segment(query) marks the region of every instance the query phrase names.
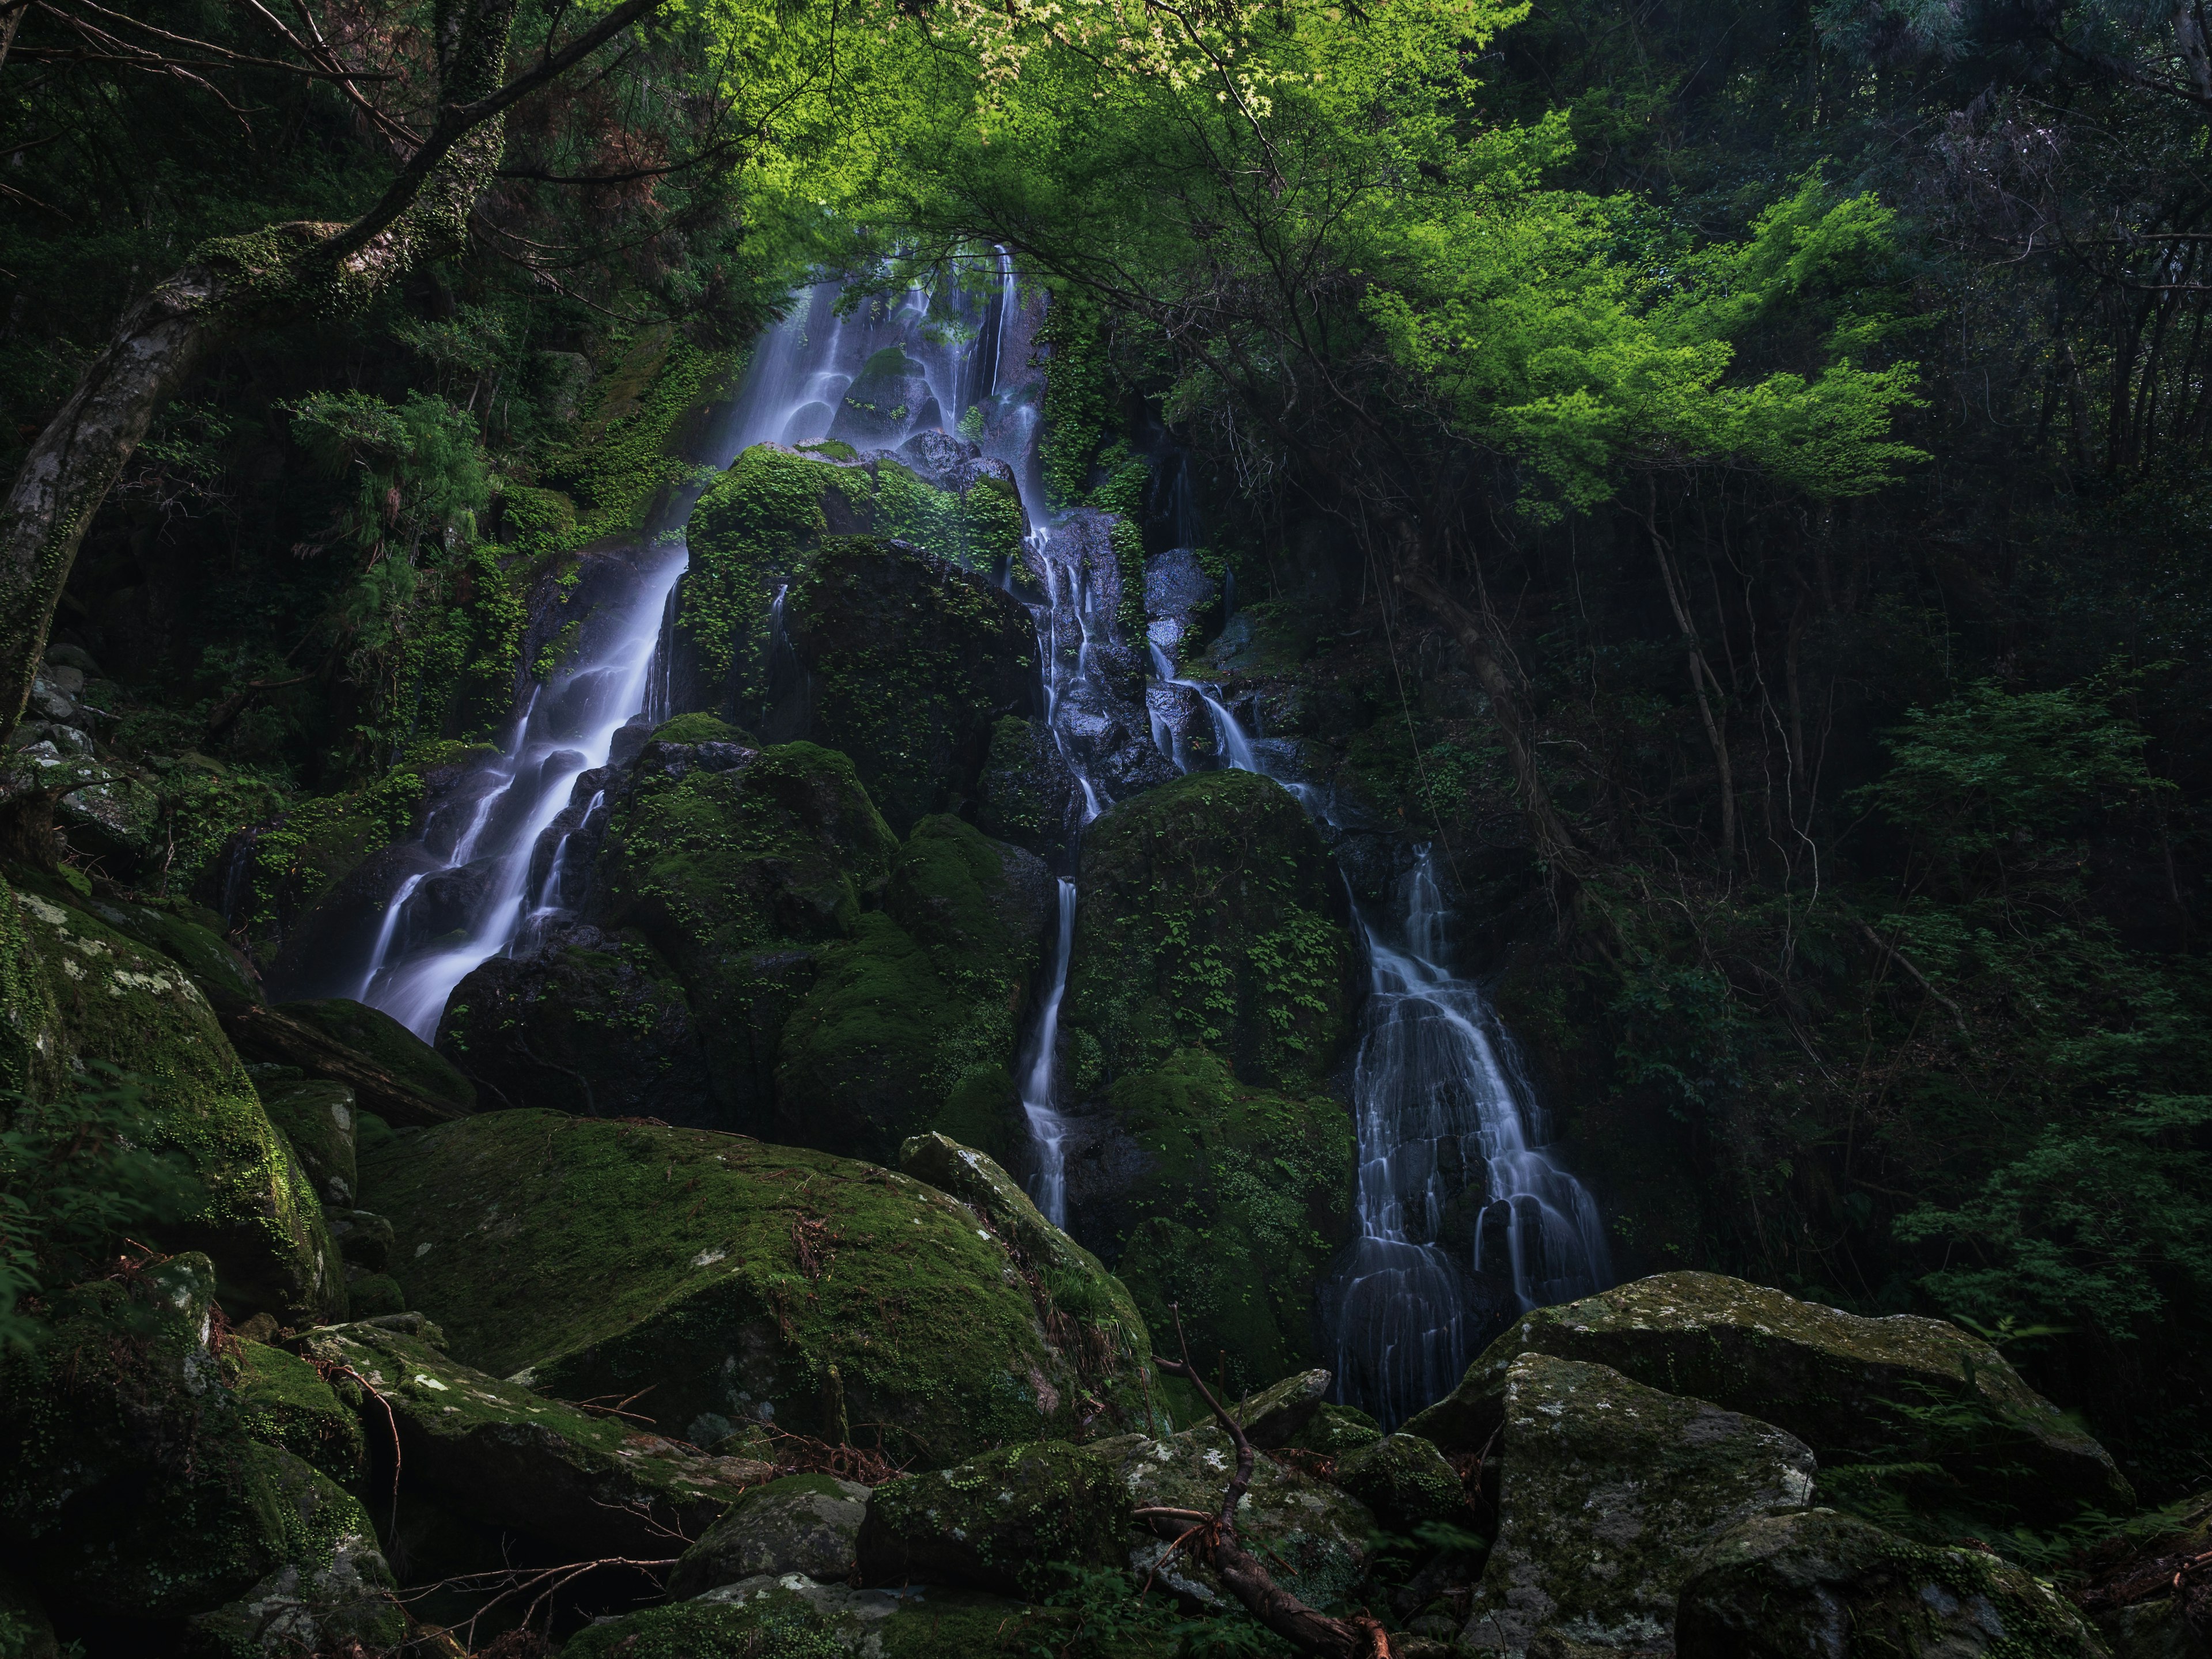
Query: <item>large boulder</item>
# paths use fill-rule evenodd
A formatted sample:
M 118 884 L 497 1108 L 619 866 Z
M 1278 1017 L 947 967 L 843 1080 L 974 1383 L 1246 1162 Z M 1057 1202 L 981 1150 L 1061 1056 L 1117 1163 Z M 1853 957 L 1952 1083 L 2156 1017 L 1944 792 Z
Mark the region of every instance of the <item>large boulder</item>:
M 893 862 L 879 913 L 860 916 L 854 938 L 823 950 L 817 981 L 783 1030 L 776 1079 L 775 1139 L 889 1162 L 910 1135 L 939 1127 L 962 1140 L 1004 1148 L 1018 1134 L 1018 1095 L 1010 1073 L 1029 990 L 1042 953 L 1054 884 L 1035 855 L 988 840 L 958 818 L 935 817 L 922 819 Z
M 669 1577 L 669 1595 L 679 1600 L 747 1578 L 801 1574 L 823 1583 L 843 1583 L 852 1575 L 857 1558 L 857 1543 L 869 1504 L 868 1487 L 817 1473 L 783 1476 L 750 1489 L 685 1552 Z
M 340 1628 L 395 1632 L 389 1577 L 361 1506 L 326 1474 L 276 1443 L 302 1431 L 303 1416 L 273 1411 L 272 1391 L 299 1395 L 299 1377 L 278 1378 L 274 1391 L 249 1347 L 244 1377 L 233 1376 L 215 1345 L 215 1270 L 204 1256 L 188 1255 L 59 1294 L 28 1343 L 0 1350 L 0 1536 L 12 1559 L 28 1561 L 50 1606 L 97 1618 L 175 1620 L 210 1613 L 240 1597 L 267 1596 L 289 1583 L 307 1613 Z M 343 1465 L 342 1444 L 329 1461 Z
M 961 1585 L 1010 1594 L 1044 1594 L 1054 1587 L 1044 1576 L 1046 1562 L 1098 1568 L 1117 1564 L 1124 1552 L 1130 1502 L 1115 1462 L 1066 1443 L 1043 1442 L 998 1449 L 968 1464 L 888 1483 L 872 1492 L 858 1540 L 858 1565 L 864 1581 L 889 1587 L 915 1583 Z
M 750 1486 L 767 1478 L 768 1466 L 757 1461 L 713 1455 L 661 1436 L 641 1432 L 623 1418 L 592 1413 L 457 1363 L 434 1346 L 431 1328 L 404 1317 L 324 1328 L 301 1338 L 302 1352 L 374 1391 L 376 1401 L 362 1406 L 380 1426 L 387 1409 L 400 1439 L 400 1474 L 434 1491 L 455 1511 L 583 1554 L 650 1556 L 662 1551 L 669 1537 L 700 1533 Z
M 830 440 L 858 447 L 876 447 L 896 441 L 932 399 L 924 364 L 908 356 L 900 345 L 894 344 L 872 354 L 846 389 L 830 430 Z
M 361 1481 L 368 1469 L 366 1445 L 361 1419 L 313 1364 L 282 1348 L 241 1339 L 233 1351 L 236 1370 L 229 1382 L 245 1431 L 253 1439 L 291 1453 L 343 1486 Z
M 1506 1373 L 1499 1527 L 1461 1643 L 1474 1654 L 1522 1654 L 1540 1634 L 1610 1650 L 1670 1651 L 1676 1595 L 1707 1547 L 1729 1530 L 1758 1516 L 1803 1508 L 1812 1498 L 1816 1461 L 1803 1443 L 1780 1429 L 1705 1401 L 1660 1393 L 1606 1367 L 1530 1353 L 1516 1358 Z
M 16 972 L 23 977 L 9 1008 L 26 1058 L 27 1092 L 51 1099 L 78 1088 L 88 1065 L 113 1066 L 142 1095 L 152 1146 L 183 1154 L 205 1192 L 204 1203 L 162 1242 L 206 1251 L 222 1273 L 225 1304 L 239 1315 L 265 1309 L 285 1319 L 313 1322 L 344 1313 L 345 1282 L 311 1181 L 266 1111 L 206 1000 L 183 967 L 83 913 L 23 890 L 11 895 L 21 946 Z
M 806 735 L 807 702 L 804 668 L 792 653 L 789 632 L 778 633 L 776 598 L 803 573 L 817 550 L 836 536 L 871 535 L 896 538 L 952 566 L 987 576 L 1019 556 L 1029 528 L 1010 467 L 983 458 L 974 443 L 935 434 L 893 455 L 861 456 L 842 442 L 793 449 L 767 443 L 744 451 L 701 498 L 685 529 L 690 563 L 679 587 L 669 683 L 674 708 L 718 710 L 739 725 L 769 732 L 779 739 Z
M 1279 785 L 1254 772 L 1192 773 L 1120 803 L 1089 828 L 1082 843 L 1078 921 L 1063 1017 L 1073 1077 L 1079 1091 L 1162 1066 L 1177 1048 L 1199 1046 L 1222 1056 L 1245 1084 L 1307 1086 L 1328 1075 L 1351 1030 L 1356 954 L 1340 917 L 1344 902 L 1316 831 L 1298 802 Z
M 1946 1659 L 2033 1654 L 2041 1659 L 2105 1659 L 2106 1647 L 2075 1608 L 2030 1576 L 1989 1553 L 1911 1544 L 1866 1522 L 1823 1508 L 1799 1513 L 1755 1517 L 1715 1541 L 1699 1568 L 1680 1589 L 1674 1627 L 1677 1651 L 1702 1659 L 1825 1659 L 1838 1654 L 1942 1655 Z
M 899 542 L 850 538 L 824 544 L 791 586 L 783 610 L 789 641 L 808 678 L 806 736 L 850 755 L 864 783 L 893 827 L 903 833 L 927 813 L 955 809 L 976 793 L 998 719 L 1030 711 L 1037 685 L 1036 635 L 1027 608 L 990 581 Z
M 1267 1561 L 1276 1583 L 1309 1605 L 1327 1611 L 1346 1607 L 1369 1575 L 1376 1518 L 1358 1499 L 1268 1456 L 1255 1457 L 1251 1481 L 1237 1510 L 1238 1534 L 1244 1548 Z M 1116 1467 L 1131 1509 L 1159 1508 L 1217 1515 L 1237 1462 L 1233 1444 L 1218 1425 L 1156 1437 L 1131 1434 L 1097 1443 L 1095 1455 Z M 1235 1604 L 1211 1568 L 1183 1549 L 1170 1553 L 1169 1541 L 1190 1523 L 1165 1516 L 1135 1522 L 1130 1534 L 1129 1565 L 1140 1577 L 1156 1572 L 1160 1582 L 1186 1600 L 1216 1607 Z
M 1080 788 L 1049 725 L 1043 719 L 1008 714 L 994 722 L 983 772 L 977 782 L 976 825 L 987 835 L 1029 849 L 1057 864 L 1066 852 L 1069 826 L 1081 802 Z
M 1411 1536 L 1423 1523 L 1451 1522 L 1468 1527 L 1475 1520 L 1461 1479 L 1433 1444 L 1414 1435 L 1400 1432 L 1352 1450 L 1337 1460 L 1332 1481 L 1368 1506 L 1386 1532 Z
M 285 1135 L 321 1200 L 330 1206 L 352 1208 L 356 1196 L 356 1095 L 346 1084 L 267 1074 L 276 1068 L 264 1068 L 257 1079 L 257 1091 L 271 1121 Z
M 1826 1462 L 1939 1463 L 1979 1496 L 2041 1521 L 2071 1519 L 2084 1504 L 2119 1513 L 2133 1507 L 2133 1494 L 2105 1449 L 2027 1386 L 1994 1349 L 1948 1323 L 1914 1316 L 1865 1317 L 1797 1300 L 1780 1291 L 1711 1273 L 1680 1272 L 1644 1279 L 1579 1301 L 1529 1312 L 1480 1356 L 1454 1393 L 1405 1425 L 1449 1449 L 1478 1450 L 1503 1419 L 1506 1372 L 1517 1356 L 1536 1352 L 1607 1365 L 1646 1384 L 1715 1401 L 1783 1426 L 1806 1441 Z M 1968 1411 L 1972 1431 L 1950 1436 L 1920 1425 L 1958 1415 L 1924 1410 L 1933 1404 Z
M 362 1160 L 366 1199 L 395 1224 L 395 1261 L 417 1307 L 444 1327 L 455 1358 L 565 1399 L 628 1398 L 665 1434 L 708 1444 L 734 1420 L 754 1419 L 834 1441 L 880 1437 L 893 1457 L 927 1468 L 955 1463 L 991 1444 L 1074 1434 L 1092 1418 L 1141 1411 L 1149 1340 L 1097 1291 L 1073 1314 L 1047 1285 L 1024 1280 L 1009 1249 L 960 1201 L 910 1178 L 872 1165 L 702 1131 L 574 1118 L 527 1109 L 489 1114 L 399 1139 Z
M 1084 1236 L 1096 1239 L 1154 1330 L 1172 1328 L 1169 1308 L 1178 1307 L 1194 1355 L 1226 1355 L 1229 1388 L 1249 1391 L 1323 1359 L 1315 1302 L 1334 1254 L 1352 1236 L 1357 1145 L 1351 1115 L 1340 1103 L 1317 1092 L 1297 1096 L 1241 1084 L 1221 1055 L 1195 1047 L 1174 1053 L 1156 1068 L 1117 1078 L 1108 1091 L 1103 1115 L 1110 1129 L 1109 1155 L 1071 1162 L 1071 1214 Z M 1195 1397 L 1179 1382 L 1170 1389 L 1182 1415 L 1196 1412 Z

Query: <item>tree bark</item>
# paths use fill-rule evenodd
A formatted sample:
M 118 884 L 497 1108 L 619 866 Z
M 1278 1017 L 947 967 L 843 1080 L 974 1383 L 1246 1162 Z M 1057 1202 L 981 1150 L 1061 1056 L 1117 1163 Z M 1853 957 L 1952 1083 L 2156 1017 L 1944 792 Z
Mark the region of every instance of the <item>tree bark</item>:
M 45 649 L 50 624 L 85 530 L 155 417 L 212 352 L 244 331 L 309 315 L 339 316 L 365 305 L 419 264 L 465 248 L 470 211 L 495 175 L 503 146 L 504 112 L 524 94 L 556 76 L 665 0 L 629 0 L 558 53 L 548 52 L 528 72 L 501 83 L 518 0 L 453 0 L 441 7 L 436 37 L 439 107 L 434 125 L 376 204 L 349 225 L 295 222 L 205 243 L 182 268 L 127 309 L 107 344 L 33 446 L 0 507 L 0 746 L 19 722 Z

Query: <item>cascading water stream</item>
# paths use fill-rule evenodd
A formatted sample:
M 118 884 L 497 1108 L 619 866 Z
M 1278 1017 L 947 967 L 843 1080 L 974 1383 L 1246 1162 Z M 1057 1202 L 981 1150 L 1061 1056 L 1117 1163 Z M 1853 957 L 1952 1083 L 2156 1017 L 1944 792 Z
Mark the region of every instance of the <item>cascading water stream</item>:
M 1425 846 L 1409 878 L 1403 949 L 1388 943 L 1355 908 L 1355 924 L 1370 968 L 1370 995 L 1352 1083 L 1358 1148 L 1358 1240 L 1339 1267 L 1328 1301 L 1336 1341 L 1337 1396 L 1369 1411 L 1389 1429 L 1449 1391 L 1463 1374 L 1472 1339 L 1504 1316 L 1588 1295 L 1612 1282 L 1602 1224 L 1589 1192 L 1544 1151 L 1541 1114 L 1510 1061 L 1510 1041 L 1478 986 L 1446 969 L 1445 908 L 1431 848 Z M 1213 723 L 1219 765 L 1273 775 L 1318 820 L 1332 822 L 1323 790 L 1279 775 L 1212 687 L 1178 675 L 1157 639 L 1149 645 L 1157 681 L 1196 696 Z M 1480 1169 L 1484 1192 L 1467 1261 L 1458 1261 L 1435 1241 L 1455 1199 L 1464 1206 L 1465 1173 Z M 1485 1239 L 1502 1233 L 1509 1309 L 1486 1297 Z M 1181 771 L 1193 769 L 1186 742 L 1156 710 L 1154 741 Z M 1187 502 L 1177 500 L 1177 532 L 1188 536 Z
M 531 874 L 540 839 L 571 804 L 580 777 L 607 764 L 617 732 L 641 713 L 656 721 L 672 714 L 667 653 L 659 648 L 672 623 L 676 587 L 689 560 L 679 537 L 648 542 L 629 554 L 627 583 L 609 577 L 574 663 L 523 702 L 499 758 L 477 775 L 473 798 L 439 816 L 471 815 L 442 857 L 434 853 L 444 827 L 434 817 L 422 846 L 436 867 L 410 874 L 392 894 L 359 976 L 359 995 L 428 1040 L 458 983 L 486 958 L 514 949 L 529 926 L 560 913 L 563 846 L 555 848 L 533 908 Z M 986 331 L 996 354 L 1004 330 L 996 314 L 964 344 L 924 339 L 927 307 L 908 302 L 868 321 L 836 314 L 835 285 L 815 287 L 756 348 L 713 452 L 719 468 L 757 442 L 810 442 L 828 434 L 843 393 L 870 355 L 898 343 L 924 365 L 933 398 L 952 407 L 963 390 L 996 379 L 969 362 Z M 990 285 L 993 307 L 1008 298 L 1003 258 Z

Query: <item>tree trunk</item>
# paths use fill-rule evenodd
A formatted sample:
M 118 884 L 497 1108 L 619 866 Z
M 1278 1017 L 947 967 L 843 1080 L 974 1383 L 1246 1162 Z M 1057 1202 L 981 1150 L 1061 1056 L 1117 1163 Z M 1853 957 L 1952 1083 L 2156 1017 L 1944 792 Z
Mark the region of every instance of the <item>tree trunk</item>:
M 19 722 L 45 649 L 51 622 L 86 529 L 154 420 L 209 355 L 243 331 L 310 314 L 337 315 L 362 307 L 422 261 L 460 250 L 473 204 L 494 175 L 502 145 L 504 109 L 514 100 L 500 87 L 517 0 L 461 0 L 447 9 L 438 43 L 441 109 L 436 125 L 378 204 L 350 226 L 293 222 L 204 244 L 180 270 L 127 309 L 106 346 L 33 446 L 0 508 L 0 745 Z

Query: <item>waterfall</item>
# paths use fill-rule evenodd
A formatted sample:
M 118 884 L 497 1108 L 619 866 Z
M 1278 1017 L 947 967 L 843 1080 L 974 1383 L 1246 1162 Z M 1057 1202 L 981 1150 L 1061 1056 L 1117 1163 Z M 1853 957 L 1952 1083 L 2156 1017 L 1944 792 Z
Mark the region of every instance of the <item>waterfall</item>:
M 1477 985 L 1447 970 L 1446 914 L 1431 846 L 1423 846 L 1408 878 L 1403 949 L 1387 942 L 1355 908 L 1355 925 L 1370 967 L 1370 993 L 1352 1080 L 1358 1156 L 1358 1239 L 1334 1273 L 1326 1302 L 1336 1346 L 1336 1394 L 1392 1427 L 1455 1387 L 1468 1364 L 1471 1343 L 1505 1316 L 1588 1295 L 1612 1283 L 1603 1226 L 1590 1194 L 1545 1151 L 1543 1117 L 1512 1060 L 1510 1039 Z M 1281 775 L 1211 686 L 1179 676 L 1157 638 L 1149 646 L 1156 683 L 1196 696 L 1212 722 L 1219 764 L 1276 777 L 1317 820 L 1332 824 L 1324 790 Z M 1435 1241 L 1453 1203 L 1467 1207 L 1465 1172 L 1480 1170 L 1483 1188 L 1467 1260 L 1458 1260 Z M 1182 734 L 1155 706 L 1150 720 L 1156 744 L 1181 772 L 1194 767 Z M 1177 533 L 1191 535 L 1186 488 L 1175 501 Z M 1503 1297 L 1483 1294 L 1491 1279 L 1503 1279 Z
M 393 894 L 358 976 L 358 996 L 430 1040 L 454 988 L 481 963 L 536 936 L 535 924 L 560 913 L 563 847 L 553 849 L 550 872 L 532 908 L 530 875 L 540 840 L 575 799 L 580 778 L 608 764 L 617 732 L 641 716 L 655 724 L 674 714 L 666 639 L 673 624 L 677 584 L 689 560 L 676 527 L 690 508 L 684 503 L 672 523 L 651 526 L 638 544 L 598 571 L 600 586 L 574 659 L 542 686 L 529 687 L 496 759 L 482 769 L 465 802 L 434 816 L 422 836 L 422 852 L 434 867 L 414 873 Z M 872 352 L 898 343 L 922 363 L 947 425 L 958 417 L 960 393 L 979 385 L 989 397 L 996 368 L 980 375 L 970 364 L 986 330 L 944 343 L 926 339 L 927 300 L 840 317 L 836 283 L 805 289 L 786 319 L 768 331 L 753 350 L 728 412 L 708 447 L 717 470 L 759 441 L 809 442 L 826 435 L 845 389 Z M 1003 308 L 1009 298 L 1003 257 L 983 285 L 993 353 L 999 351 Z M 461 810 L 470 816 L 441 856 L 437 850 Z M 920 428 L 920 410 L 895 442 Z
M 1033 1196 L 1041 1211 L 1056 1224 L 1066 1224 L 1066 1177 L 1065 1144 L 1068 1126 L 1054 1104 L 1054 1064 L 1060 1012 L 1064 998 L 1072 951 L 1078 894 L 1075 882 L 1064 877 L 1058 878 L 1057 927 L 1053 975 L 1029 1045 L 1020 1092 L 1024 1112 L 1036 1152 L 1038 1164 Z
M 1370 963 L 1370 995 L 1352 1080 L 1359 1154 L 1358 1214 L 1360 1234 L 1333 1292 L 1339 1392 L 1392 1425 L 1448 1391 L 1464 1371 L 1471 1340 L 1492 1318 L 1587 1296 L 1611 1282 L 1603 1226 L 1589 1192 L 1543 1150 L 1543 1117 L 1518 1075 L 1505 1033 L 1477 985 L 1443 967 L 1446 914 L 1431 848 L 1424 847 L 1411 874 L 1403 947 L 1388 942 L 1362 917 L 1358 926 Z M 1474 1185 L 1457 1173 L 1481 1170 L 1482 1198 L 1474 1214 L 1472 1258 L 1456 1262 L 1435 1242 L 1449 1206 Z M 1502 1234 L 1504 1273 L 1512 1306 L 1497 1310 L 1470 1300 L 1484 1272 L 1485 1241 Z

